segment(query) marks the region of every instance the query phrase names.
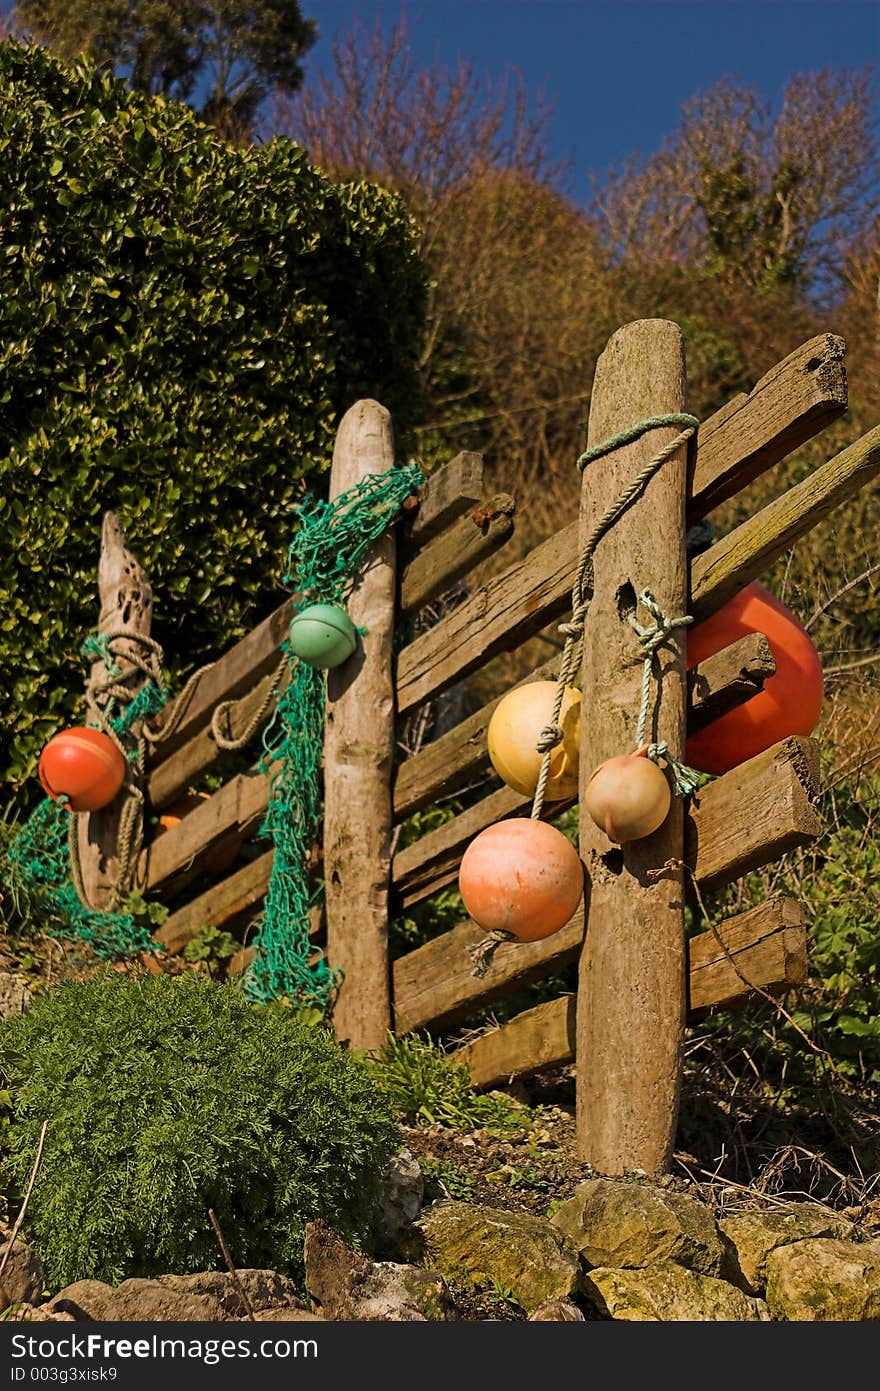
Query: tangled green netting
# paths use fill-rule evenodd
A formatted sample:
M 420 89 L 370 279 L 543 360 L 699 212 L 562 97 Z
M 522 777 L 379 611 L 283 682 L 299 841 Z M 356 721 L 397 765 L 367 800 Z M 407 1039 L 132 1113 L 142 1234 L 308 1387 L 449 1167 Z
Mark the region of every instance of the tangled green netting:
M 268 808 L 260 832 L 274 840 L 274 859 L 266 899 L 254 943 L 256 955 L 244 978 L 245 990 L 251 998 L 262 1002 L 283 995 L 298 1002 L 327 1004 L 340 979 L 309 941 L 310 912 L 315 898 L 310 890 L 307 857 L 318 831 L 321 808 L 319 774 L 323 741 L 325 674 L 299 661 L 286 642 L 285 647 L 291 679 L 281 696 L 273 719 L 264 734 L 261 766 L 267 771 L 274 766 Z M 289 553 L 284 583 L 295 583 L 298 595 L 296 612 L 316 602 L 339 603 L 371 547 L 396 517 L 402 502 L 422 484 L 422 472 L 414 463 L 368 477 L 330 503 L 308 498 L 298 508 L 300 526 Z
M 257 956 L 245 975 L 244 986 L 250 998 L 264 1002 L 282 995 L 298 1003 L 327 1004 L 339 979 L 309 940 L 310 913 L 314 898 L 309 882 L 308 854 L 318 832 L 321 811 L 319 774 L 323 744 L 325 675 L 296 659 L 287 641 L 283 647 L 291 677 L 263 739 L 262 770 L 272 772 L 268 808 L 260 832 L 274 841 L 273 869 L 254 944 Z M 298 595 L 296 612 L 315 602 L 340 602 L 372 545 L 394 521 L 405 498 L 416 491 L 424 479 L 418 465 L 410 464 L 368 477 L 330 503 L 308 497 L 297 508 L 299 528 L 288 554 L 285 583 L 295 582 Z M 62 799 L 44 799 L 18 833 L 7 853 L 6 874 L 9 882 L 40 902 L 57 933 L 87 941 L 101 958 L 127 957 L 144 950 L 158 950 L 149 926 L 127 913 L 91 909 L 82 903 L 71 877 L 71 815 Z M 112 694 L 101 714 L 104 725 L 122 739 L 133 734 L 166 703 L 168 692 L 162 679 L 150 679 L 125 703 Z M 81 648 L 83 657 L 102 660 L 112 681 L 120 675 L 105 637 L 90 634 Z M 126 748 L 126 757 L 135 762 L 143 750 Z
M 143 950 L 158 951 L 148 925 L 138 921 L 129 913 L 93 909 L 83 904 L 71 879 L 70 837 L 72 832 L 72 815 L 63 799 L 46 798 L 40 803 L 12 841 L 7 855 L 6 876 L 14 889 L 39 902 L 53 924 L 54 933 L 88 942 L 99 957 L 106 959 L 132 956 Z M 112 696 L 104 713 L 110 727 L 122 740 L 133 727 L 159 712 L 167 699 L 166 687 L 148 679 L 131 701 L 116 710 L 117 702 Z M 103 661 L 111 678 L 120 674 L 103 635 L 88 635 L 80 650 L 84 657 Z M 125 750 L 128 759 L 137 757 L 137 749 Z

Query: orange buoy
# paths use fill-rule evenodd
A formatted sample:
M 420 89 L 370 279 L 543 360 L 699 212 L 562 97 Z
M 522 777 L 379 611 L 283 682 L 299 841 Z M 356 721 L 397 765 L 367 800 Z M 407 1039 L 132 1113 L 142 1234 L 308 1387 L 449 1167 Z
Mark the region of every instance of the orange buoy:
M 96 811 L 110 804 L 118 794 L 125 780 L 126 764 L 123 755 L 110 738 L 101 731 L 90 727 L 77 727 L 57 733 L 45 746 L 39 759 L 38 772 L 42 787 L 51 798 L 67 797 L 70 808 L 75 811 Z
M 508 932 L 522 942 L 544 939 L 564 926 L 575 912 L 583 892 L 583 867 L 575 849 L 558 830 L 546 823 L 528 818 L 514 818 L 493 824 L 477 836 L 467 848 L 460 867 L 459 886 L 466 910 L 484 931 Z
M 556 694 L 556 682 L 538 681 L 513 689 L 504 696 L 491 717 L 487 732 L 488 750 L 493 767 L 506 784 L 523 795 L 532 796 L 536 789 L 542 758 L 536 747 L 541 730 L 550 723 Z M 546 801 L 559 800 L 577 795 L 580 722 L 580 692 L 571 687 L 564 691 L 559 723 L 564 738 L 552 751 Z
M 689 669 L 749 633 L 760 632 L 767 636 L 776 665 L 776 673 L 766 681 L 761 691 L 687 740 L 685 758 L 689 764 L 707 773 L 722 774 L 791 735 L 810 735 L 818 723 L 824 692 L 822 669 L 816 649 L 801 622 L 760 583 L 751 583 L 708 619 L 688 632 L 687 663 Z
M 597 768 L 591 776 L 585 794 L 585 804 L 594 822 L 615 843 L 622 844 L 648 836 L 660 827 L 666 818 L 671 804 L 671 791 L 666 777 L 657 764 L 647 758 L 647 746 L 637 751 L 611 758 Z

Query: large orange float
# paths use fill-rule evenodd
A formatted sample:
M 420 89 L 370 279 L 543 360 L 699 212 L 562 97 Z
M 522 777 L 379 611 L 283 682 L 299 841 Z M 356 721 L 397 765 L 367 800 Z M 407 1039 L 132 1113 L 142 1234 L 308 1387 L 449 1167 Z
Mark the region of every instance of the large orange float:
M 121 790 L 125 778 L 126 766 L 124 756 L 110 738 L 101 731 L 90 727 L 76 727 L 60 732 L 51 738 L 40 755 L 38 774 L 43 788 L 53 800 L 66 796 L 70 810 L 80 812 L 95 812 L 110 804 Z
M 688 632 L 687 665 L 693 667 L 745 635 L 759 631 L 767 636 L 777 669 L 759 693 L 687 740 L 685 753 L 686 763 L 708 773 L 723 774 L 790 735 L 810 735 L 817 725 L 825 688 L 818 654 L 806 630 L 793 614 L 762 585 L 752 582 L 711 617 Z
M 528 818 L 512 818 L 491 825 L 471 842 L 462 859 L 458 884 L 466 910 L 486 932 L 507 932 L 522 942 L 539 940 L 559 930 L 572 918 L 583 893 L 583 867 L 575 849 L 558 830 L 544 822 Z

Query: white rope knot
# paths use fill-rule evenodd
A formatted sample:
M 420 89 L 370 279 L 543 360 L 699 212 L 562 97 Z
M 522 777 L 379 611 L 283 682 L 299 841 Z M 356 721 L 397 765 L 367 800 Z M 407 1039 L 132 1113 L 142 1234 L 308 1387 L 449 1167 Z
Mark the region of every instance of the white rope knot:
M 559 624 L 557 629 L 564 637 L 578 638 L 582 637 L 584 632 L 584 615 L 577 618 L 573 618 L 571 621 Z
M 666 740 L 649 744 L 646 755 L 648 759 L 659 765 L 661 759 L 666 762 L 670 772 L 675 792 L 682 798 L 693 795 L 699 788 L 704 775 L 679 760 L 669 752 Z
M 548 724 L 541 729 L 536 745 L 537 752 L 544 754 L 556 747 L 564 739 L 563 731 L 558 724 Z
M 644 589 L 638 598 L 638 604 L 645 608 L 654 621 L 649 625 L 643 625 L 638 621 L 635 609 L 627 615 L 627 620 L 640 638 L 639 654 L 645 658 L 652 657 L 654 653 L 676 629 L 690 625 L 694 620 L 692 616 L 686 615 L 671 618 L 664 613 L 650 590 Z

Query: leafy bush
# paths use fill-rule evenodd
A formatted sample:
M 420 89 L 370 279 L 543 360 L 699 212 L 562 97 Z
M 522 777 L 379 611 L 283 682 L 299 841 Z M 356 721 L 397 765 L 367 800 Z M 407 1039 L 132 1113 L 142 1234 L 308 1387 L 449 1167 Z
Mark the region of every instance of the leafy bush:
M 32 1163 L 42 1120 L 49 1120 L 43 1163 L 26 1216 L 53 1287 L 88 1276 L 116 1283 L 125 1276 L 210 1269 L 222 1264 L 206 1212 L 213 1207 L 236 1264 L 301 1272 L 304 1223 L 320 1215 L 345 1238 L 357 1242 L 367 1230 L 378 1175 L 396 1140 L 396 1129 L 363 1063 L 339 1047 L 326 1029 L 303 1026 L 285 1008 L 251 1006 L 232 985 L 213 985 L 188 972 L 184 977 L 115 978 L 62 985 L 39 1000 L 28 1013 L 0 1027 L 0 1086 L 12 1093 L 13 1116 L 2 1137 L 5 1176 L 20 1192 Z
M 392 1036 L 371 1064 L 378 1090 L 402 1116 L 456 1128 L 484 1128 L 502 1133 L 528 1129 L 534 1118 L 527 1107 L 500 1093 L 479 1094 L 473 1088 L 467 1068 L 456 1061 L 428 1038 L 413 1035 Z
M 360 396 L 375 396 L 393 411 L 398 428 L 412 411 L 425 288 L 411 218 L 393 196 L 362 181 L 334 185 L 286 138 L 243 149 L 226 143 L 182 105 L 138 94 L 85 63 L 68 70 L 43 49 L 0 43 L 0 147 L 2 151 L 0 297 L 0 667 L 7 675 L 0 739 L 0 779 L 29 777 L 42 744 L 73 711 L 83 686 L 82 635 L 97 620 L 96 571 L 102 511 L 114 507 L 157 592 L 155 627 L 173 669 L 203 663 L 272 607 L 304 478 L 328 467 L 337 418 Z

